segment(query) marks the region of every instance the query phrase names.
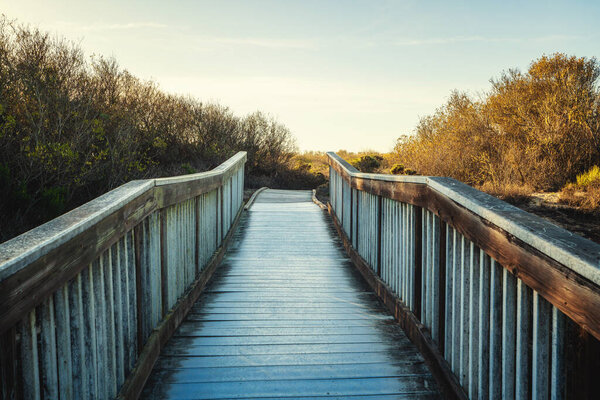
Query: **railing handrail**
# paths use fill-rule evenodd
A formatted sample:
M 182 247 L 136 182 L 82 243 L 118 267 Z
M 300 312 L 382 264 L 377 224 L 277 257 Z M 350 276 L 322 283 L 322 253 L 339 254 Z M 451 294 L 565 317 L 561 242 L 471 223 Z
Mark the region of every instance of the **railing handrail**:
M 224 181 L 237 171 L 238 167 L 246 161 L 247 155 L 243 151 L 238 153 L 211 171 L 173 177 L 130 181 L 48 222 L 12 239 L 0 244 L 0 289 L 4 289 L 6 285 L 14 289 L 14 283 L 6 283 L 18 273 L 27 274 L 25 270 L 29 267 L 37 264 L 52 265 L 52 261 L 59 256 L 60 251 L 79 236 L 93 229 L 97 229 L 96 235 L 103 240 L 103 245 L 88 242 L 87 246 L 93 246 L 90 255 L 97 256 L 118 237 L 154 211 L 220 187 Z M 10 308 L 18 301 L 13 294 L 4 293 L 0 291 L 0 333 L 9 328 L 16 319 L 17 315 L 7 316 L 11 312 Z M 48 294 L 40 293 L 28 286 L 18 293 L 18 298 L 25 299 L 30 294 L 37 298 L 27 302 L 35 303 Z M 117 214 L 123 226 L 116 229 L 110 225 L 98 227 L 109 222 L 108 218 Z M 72 274 L 68 273 L 60 282 L 64 284 Z M 51 267 L 47 267 L 45 275 L 51 274 Z M 81 252 L 86 251 L 81 244 Z M 52 286 L 58 285 L 58 279 Z
M 8 276 L 13 274 L 50 251 L 71 239 L 86 229 L 92 226 L 138 197 L 159 186 L 188 183 L 193 181 L 200 182 L 216 177 L 223 179 L 228 178 L 228 173 L 234 171 L 239 163 L 246 161 L 246 152 L 239 152 L 212 170 L 193 174 L 162 178 L 154 178 L 130 181 L 60 216 L 18 236 L 0 244 L 0 282 Z
M 468 237 L 483 250 L 496 257 L 507 268 L 580 325 L 600 339 L 600 245 L 557 226 L 539 217 L 529 213 L 452 178 L 424 176 L 404 176 L 361 173 L 333 152 L 327 152 L 329 163 L 352 188 L 426 208 Z M 497 239 L 502 236 L 502 241 L 520 250 L 518 257 L 512 254 L 502 254 L 505 249 L 491 248 L 495 243 L 486 243 L 486 240 Z M 460 226 L 462 216 L 448 215 L 446 207 L 458 212 L 466 211 L 471 218 L 476 217 L 476 227 Z M 484 237 L 477 237 L 476 231 L 485 233 Z M 544 283 L 544 272 L 549 273 Z M 546 271 L 542 270 L 552 264 Z

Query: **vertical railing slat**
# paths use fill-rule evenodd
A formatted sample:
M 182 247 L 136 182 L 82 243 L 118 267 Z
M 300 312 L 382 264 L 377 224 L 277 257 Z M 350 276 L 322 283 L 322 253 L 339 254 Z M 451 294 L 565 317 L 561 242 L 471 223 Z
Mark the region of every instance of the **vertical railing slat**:
M 516 290 L 516 279 L 507 269 L 503 269 L 503 278 L 502 305 L 503 309 L 502 328 L 502 380 L 503 386 L 502 393 L 504 399 L 514 398 L 515 392 L 515 366 L 516 344 L 515 340 L 516 334 L 516 299 L 517 295 Z
M 21 323 L 21 341 L 22 347 L 21 351 L 22 357 L 21 356 L 23 387 L 23 395 L 26 400 L 32 399 L 37 400 L 41 399 L 40 374 L 38 356 L 38 345 L 36 321 L 36 312 L 35 309 L 28 313 Z
M 490 319 L 489 325 L 490 333 L 489 348 L 490 352 L 489 361 L 489 396 L 490 400 L 501 399 L 502 397 L 502 308 L 502 295 L 503 291 L 502 278 L 502 273 L 503 267 L 498 264 L 492 258 L 490 266 Z
M 479 367 L 478 359 L 479 345 L 479 318 L 480 280 L 479 278 L 480 270 L 479 264 L 480 260 L 480 250 L 471 241 L 470 246 L 470 264 L 469 269 L 470 273 L 469 280 L 469 346 L 468 369 L 468 393 L 471 398 L 478 398 L 478 389 Z
M 489 256 L 480 250 L 480 261 L 479 266 L 480 270 L 479 279 L 479 306 L 478 310 L 479 314 L 478 318 L 479 322 L 478 337 L 478 341 L 479 345 L 478 350 L 478 385 L 477 390 L 479 399 L 489 399 L 489 386 L 490 346 L 490 319 L 491 321 L 490 304 L 491 260 Z M 496 363 L 496 360 L 491 361 Z
M 54 306 L 54 301 L 53 297 L 49 297 L 39 306 L 40 326 L 40 349 L 39 354 L 40 358 L 42 394 L 42 398 L 47 399 L 58 399 L 59 394 L 58 389 L 57 352 L 55 317 Z
M 532 397 L 535 399 L 547 399 L 549 394 L 549 373 L 550 356 L 549 352 L 550 340 L 550 331 L 551 309 L 550 305 L 535 290 L 533 293 L 533 336 L 532 359 Z
M 532 304 L 531 295 L 531 289 L 526 286 L 520 279 L 517 279 L 516 326 L 516 337 L 515 380 L 515 398 L 519 399 L 524 398 L 530 398 L 530 377 L 531 375 L 529 341 L 531 337 L 531 323 L 530 325 Z
M 66 284 L 54 294 L 56 333 L 57 357 L 57 368 L 59 376 L 59 394 L 60 399 L 73 399 L 73 376 L 71 342 L 71 319 L 69 303 L 69 284 Z M 81 372 L 77 368 L 78 373 Z
M 565 368 L 565 329 L 566 325 L 565 321 L 565 317 L 556 307 L 552 307 L 551 355 L 550 390 L 551 400 L 560 400 L 566 397 L 565 388 L 566 390 L 565 377 L 566 373 Z

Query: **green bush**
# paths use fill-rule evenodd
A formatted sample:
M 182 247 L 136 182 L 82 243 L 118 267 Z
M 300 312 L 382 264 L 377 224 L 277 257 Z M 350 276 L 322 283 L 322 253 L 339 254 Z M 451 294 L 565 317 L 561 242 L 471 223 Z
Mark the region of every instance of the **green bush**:
M 600 168 L 597 166 L 593 166 L 591 169 L 584 173 L 577 175 L 576 182 L 577 182 L 577 186 L 583 189 L 592 186 L 600 186 Z
M 130 180 L 198 172 L 214 167 L 243 149 L 248 152 L 247 173 L 275 177 L 282 170 L 294 168 L 288 164 L 296 149 L 295 139 L 287 128 L 272 117 L 260 112 L 245 116 L 234 115 L 228 108 L 217 104 L 203 103 L 190 97 L 173 95 L 163 92 L 154 82 L 141 80 L 119 67 L 115 60 L 93 56 L 90 62 L 79 46 L 30 27 L 19 25 L 0 15 L 0 191 L 0 241 L 30 229 L 65 211 L 92 199 Z M 321 179 L 314 179 L 315 186 Z
M 350 163 L 352 165 L 360 171 L 366 173 L 372 173 L 376 171 L 381 165 L 382 157 L 377 155 L 366 155 L 359 158 L 351 160 Z
M 394 164 L 390 170 L 390 173 L 396 175 L 405 173 L 405 166 L 402 164 Z

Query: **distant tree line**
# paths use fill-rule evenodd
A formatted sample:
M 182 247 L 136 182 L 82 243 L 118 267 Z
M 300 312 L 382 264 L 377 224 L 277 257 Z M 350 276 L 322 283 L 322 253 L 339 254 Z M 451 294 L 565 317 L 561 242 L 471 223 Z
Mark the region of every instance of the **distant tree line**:
M 122 68 L 113 60 L 100 57 L 86 58 L 79 46 L 30 27 L 17 24 L 1 15 L 0 20 L 0 192 L 0 241 L 41 223 L 132 179 L 188 173 L 210 169 L 240 150 L 248 151 L 247 171 L 250 177 L 266 178 L 289 174 L 289 163 L 296 149 L 295 139 L 286 127 L 261 112 L 242 117 L 234 115 L 228 108 L 217 104 L 206 104 L 192 98 L 168 94 L 160 90 L 155 83 L 140 80 Z
M 396 161 L 412 168 L 425 175 L 450 176 L 470 184 L 497 191 L 516 186 L 532 191 L 558 190 L 600 163 L 600 93 L 598 86 L 600 67 L 596 58 L 580 58 L 563 54 L 552 54 L 533 61 L 526 72 L 513 69 L 506 71 L 497 79 L 491 80 L 491 90 L 477 100 L 462 92 L 453 92 L 447 102 L 432 115 L 421 118 L 414 135 L 400 137 L 395 148 Z

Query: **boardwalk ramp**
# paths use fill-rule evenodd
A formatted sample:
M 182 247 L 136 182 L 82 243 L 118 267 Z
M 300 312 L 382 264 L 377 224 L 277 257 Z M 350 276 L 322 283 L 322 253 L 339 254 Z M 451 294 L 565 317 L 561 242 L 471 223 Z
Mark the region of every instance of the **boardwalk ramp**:
M 311 191 L 265 190 L 242 219 L 223 261 L 209 285 L 163 350 L 143 391 L 142 398 L 157 399 L 340 399 L 345 398 L 380 399 L 439 398 L 436 384 L 421 356 L 352 265 L 327 215 L 311 201 Z

